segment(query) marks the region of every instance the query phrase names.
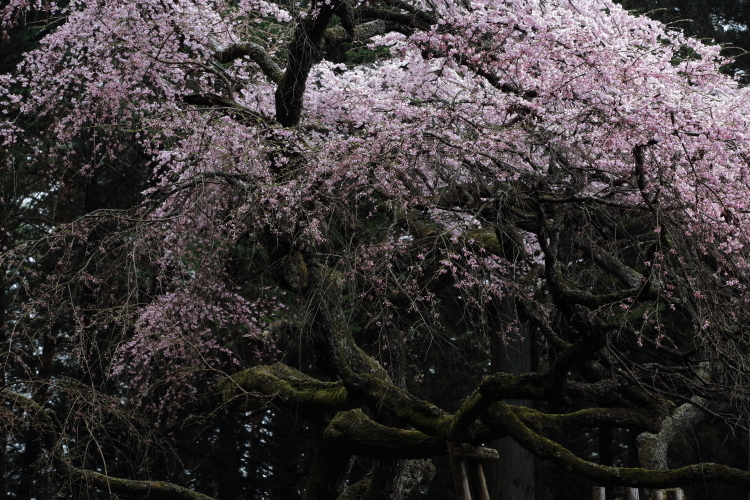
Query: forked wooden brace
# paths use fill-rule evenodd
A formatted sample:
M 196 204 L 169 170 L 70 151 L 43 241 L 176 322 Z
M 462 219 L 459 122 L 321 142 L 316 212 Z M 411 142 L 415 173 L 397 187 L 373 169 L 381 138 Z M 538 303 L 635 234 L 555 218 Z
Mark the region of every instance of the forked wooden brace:
M 457 496 L 457 500 L 490 500 L 489 493 L 481 462 L 498 460 L 499 456 L 498 451 L 494 449 L 462 443 L 449 442 L 447 443 Z

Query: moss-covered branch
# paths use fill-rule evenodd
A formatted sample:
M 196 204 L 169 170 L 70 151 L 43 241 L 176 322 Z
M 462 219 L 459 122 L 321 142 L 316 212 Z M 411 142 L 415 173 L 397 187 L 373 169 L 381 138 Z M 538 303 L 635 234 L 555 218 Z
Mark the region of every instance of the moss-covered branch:
M 69 475 L 86 484 L 101 490 L 116 493 L 138 494 L 145 495 L 158 494 L 170 499 L 179 500 L 216 500 L 212 497 L 172 483 L 160 481 L 136 480 L 115 478 L 89 470 L 79 469 L 65 462 L 58 462 L 59 467 Z
M 233 410 L 258 409 L 270 404 L 288 410 L 292 410 L 302 416 L 314 420 L 323 414 L 355 408 L 365 403 L 362 396 L 350 391 L 340 382 L 324 382 L 308 376 L 281 363 L 267 366 L 260 366 L 245 370 L 221 381 L 219 387 L 223 399 Z
M 446 443 L 443 439 L 425 434 L 418 431 L 401 429 L 382 425 L 372 420 L 359 409 L 339 413 L 330 423 L 324 433 L 325 438 L 350 453 L 377 459 L 426 458 L 447 453 Z
M 563 469 L 575 475 L 592 481 L 600 485 L 663 488 L 676 487 L 692 483 L 705 482 L 730 484 L 750 490 L 750 473 L 719 464 L 704 463 L 683 467 L 678 469 L 657 471 L 638 468 L 624 468 L 603 466 L 581 459 L 561 445 L 534 432 L 525 425 L 507 405 L 499 403 L 496 408 L 496 416 L 511 438 L 539 458 L 551 461 Z
M 250 368 L 222 381 L 219 386 L 224 400 L 233 409 L 258 409 L 270 404 L 296 413 L 311 420 L 318 420 L 324 415 L 351 410 L 366 404 L 375 412 L 385 411 L 424 434 L 445 440 L 455 440 L 464 435 L 468 428 L 481 417 L 486 424 L 494 423 L 492 409 L 497 401 L 509 398 L 542 399 L 548 395 L 549 384 L 544 376 L 539 374 L 512 375 L 496 374 L 486 377 L 472 396 L 466 399 L 455 413 L 451 414 L 373 374 L 352 375 L 346 382 L 325 382 L 317 380 L 283 364 Z M 623 409 L 590 409 L 566 415 L 549 415 L 525 408 L 520 415 L 528 425 L 557 434 L 575 428 L 606 425 L 658 431 L 658 422 L 646 413 Z M 569 383 L 568 390 L 578 393 L 580 384 Z M 501 431 L 493 430 L 491 439 L 505 434 Z M 417 458 L 424 455 L 395 455 L 402 458 Z
M 585 428 L 603 427 L 615 427 L 659 432 L 661 420 L 652 414 L 642 410 L 621 408 L 589 408 L 566 414 L 547 414 L 531 408 L 520 406 L 506 405 L 509 410 L 529 428 L 535 432 L 552 439 L 568 434 L 573 431 Z M 504 421 L 496 415 L 505 403 L 494 403 L 482 417 L 482 422 L 496 429 L 504 428 Z

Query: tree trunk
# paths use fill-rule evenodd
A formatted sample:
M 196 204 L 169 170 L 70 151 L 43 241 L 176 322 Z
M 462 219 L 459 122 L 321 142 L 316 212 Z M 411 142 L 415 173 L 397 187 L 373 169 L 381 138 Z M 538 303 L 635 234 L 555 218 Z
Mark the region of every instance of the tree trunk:
M 302 500 L 336 500 L 345 489 L 346 481 L 355 458 L 339 449 L 327 445 L 321 434 L 318 442 L 310 471 L 307 478 Z
M 639 432 L 633 428 L 628 431 L 628 467 L 633 468 L 640 468 L 640 462 L 638 452 L 638 448 L 637 439 Z M 635 500 L 647 498 L 644 488 L 636 488 L 636 495 Z
M 30 500 L 34 495 L 34 480 L 37 473 L 37 463 L 41 455 L 41 436 L 36 427 L 36 423 L 32 421 L 29 425 L 28 432 L 26 436 L 25 447 L 21 462 L 20 480 L 16 496 L 17 500 Z M 50 332 L 45 332 L 43 339 L 42 354 L 40 358 L 40 367 L 38 371 L 38 381 L 43 382 L 34 386 L 33 395 L 33 400 L 41 406 L 45 403 L 49 386 L 45 382 L 50 378 L 52 361 L 54 354 L 54 347 Z
M 5 301 L 6 285 L 5 281 L 6 271 L 6 265 L 0 265 L 0 347 L 5 353 L 11 349 L 5 347 L 9 339 L 9 334 L 5 327 L 5 318 L 6 306 Z M 7 437 L 5 425 L 0 425 L 0 500 L 4 500 L 8 495 L 6 483 L 6 457 L 5 453 L 7 444 Z M 0 248 L 5 248 L 9 246 L 6 235 L 6 231 L 0 231 Z M 0 386 L 5 387 L 7 382 L 5 369 L 1 370 Z M 0 213 L 0 227 L 5 227 L 6 221 L 5 212 L 3 209 Z
M 599 449 L 599 465 L 612 466 L 614 461 L 613 431 L 612 427 L 601 426 L 603 427 L 599 427 L 599 437 L 598 441 Z M 614 497 L 614 491 L 612 487 L 607 488 L 603 488 L 604 494 L 604 498 L 601 500 L 612 500 Z
M 370 483 L 364 500 L 405 500 L 414 497 L 420 486 L 430 482 L 434 476 L 435 469 L 430 460 L 379 460 L 374 464 Z
M 235 414 L 229 413 L 219 423 L 219 433 L 218 438 L 221 442 L 222 456 L 223 456 L 222 467 L 218 472 L 218 500 L 238 500 L 242 497 L 241 486 L 239 482 L 241 463 L 241 458 L 238 452 L 238 448 L 237 437 L 242 435 Z
M 489 480 L 492 500 L 535 500 L 535 467 L 534 456 L 510 438 L 493 441 L 492 446 L 499 451 L 499 460 L 493 462 Z M 493 340 L 493 348 L 492 371 L 497 373 L 521 374 L 531 372 L 533 328 L 527 324 L 522 324 L 518 333 L 524 340 L 506 343 L 495 333 Z M 500 306 L 502 310 L 496 329 L 501 331 L 517 318 L 514 301 L 507 297 Z M 506 400 L 509 405 L 531 406 L 531 402 L 527 400 Z

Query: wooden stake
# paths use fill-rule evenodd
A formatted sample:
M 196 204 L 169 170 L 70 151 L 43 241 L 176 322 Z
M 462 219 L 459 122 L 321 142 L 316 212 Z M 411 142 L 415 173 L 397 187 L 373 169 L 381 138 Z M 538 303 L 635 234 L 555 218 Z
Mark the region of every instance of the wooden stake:
M 606 500 L 606 489 L 603 487 L 598 487 L 594 486 L 592 490 L 592 496 L 593 500 Z
M 488 489 L 481 462 L 474 460 L 468 461 L 467 460 L 471 477 L 472 483 L 474 487 L 473 492 L 476 500 L 490 500 L 490 495 Z
M 456 490 L 457 500 L 472 500 L 467 470 L 465 460 L 455 455 L 453 443 L 448 442 L 448 449 Z
M 448 442 L 447 444 L 458 500 L 491 500 L 482 467 L 480 462 L 498 460 L 499 456 L 498 451 L 494 449 L 462 443 Z

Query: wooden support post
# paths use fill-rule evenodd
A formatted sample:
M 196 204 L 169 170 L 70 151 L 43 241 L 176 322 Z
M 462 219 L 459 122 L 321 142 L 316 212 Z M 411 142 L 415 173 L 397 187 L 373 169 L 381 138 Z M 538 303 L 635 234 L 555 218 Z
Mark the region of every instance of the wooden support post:
M 471 495 L 468 476 L 465 461 L 454 453 L 454 448 L 451 443 L 448 443 L 448 448 L 449 454 L 456 492 L 457 500 L 472 500 Z
M 458 500 L 491 500 L 482 467 L 481 462 L 495 460 L 499 458 L 497 450 L 463 443 L 448 442 L 448 449 Z
M 490 500 L 490 496 L 484 474 L 481 462 L 472 459 L 469 463 L 469 470 L 473 486 L 475 487 L 473 491 L 473 497 L 476 500 Z
M 595 500 L 606 500 L 606 491 L 604 487 L 600 487 L 596 486 L 592 488 L 592 499 Z
M 651 494 L 651 500 L 665 500 L 664 497 L 664 490 L 653 490 Z
M 637 488 L 631 488 L 629 487 L 625 489 L 625 500 L 639 500 L 639 489 Z

